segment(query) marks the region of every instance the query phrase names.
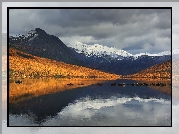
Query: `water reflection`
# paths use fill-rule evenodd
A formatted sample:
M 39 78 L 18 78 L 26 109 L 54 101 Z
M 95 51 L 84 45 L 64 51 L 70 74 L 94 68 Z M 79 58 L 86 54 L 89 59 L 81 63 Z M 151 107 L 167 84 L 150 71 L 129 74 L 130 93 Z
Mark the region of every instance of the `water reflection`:
M 30 126 L 34 125 L 45 126 L 65 126 L 78 125 L 76 126 L 85 125 L 100 126 L 107 125 L 111 126 L 115 125 L 119 126 L 138 125 L 145 125 L 143 126 L 152 125 L 154 126 L 159 125 L 170 126 L 171 120 L 171 96 L 165 93 L 151 88 L 151 86 L 140 86 L 142 87 L 128 85 L 126 84 L 137 82 L 133 80 L 122 80 L 108 81 L 88 80 L 84 81 L 76 80 L 71 80 L 51 79 L 39 80 L 31 80 L 23 81 L 22 84 L 17 84 L 11 81 L 10 86 L 10 95 L 9 112 L 10 126 L 17 125 L 21 126 L 25 125 Z M 125 87 L 119 86 L 111 86 L 112 83 L 126 83 Z M 102 86 L 98 85 L 102 83 Z
M 166 100 L 160 99 L 142 99 L 138 97 L 132 98 L 119 98 L 113 97 L 109 99 L 98 99 L 92 100 L 88 97 L 89 98 L 84 98 L 80 100 L 78 100 L 74 103 L 69 105 L 69 106 L 64 108 L 63 111 L 59 112 L 58 115 L 51 119 L 45 122 L 44 125 L 54 125 L 58 122 L 59 125 L 66 126 L 100 126 L 155 126 L 170 126 L 171 124 L 171 110 L 169 107 L 171 106 L 171 102 Z
M 150 85 L 151 84 L 155 84 L 155 85 L 159 83 L 165 84 L 167 86 L 150 86 L 151 88 L 156 90 L 161 91 L 167 94 L 171 95 L 171 80 L 167 80 L 163 79 L 164 80 L 158 79 L 159 80 L 151 79 L 132 79 L 135 80 L 139 83 L 146 83 Z
M 18 116 L 10 115 L 10 119 L 11 125 L 23 125 L 32 126 L 36 125 L 45 126 L 171 126 L 171 103 L 169 100 L 159 99 L 142 99 L 138 97 L 132 98 L 120 98 L 112 97 L 109 99 L 96 99 L 94 100 L 88 97 L 81 99 L 77 100 L 73 103 L 71 103 L 55 116 L 50 116 L 46 118 L 40 123 L 34 123 L 34 119 L 33 115 L 29 115 L 25 114 Z
M 81 79 L 76 80 L 72 79 L 73 80 L 65 79 L 24 79 L 22 83 L 23 84 L 18 84 L 17 85 L 16 80 L 10 80 L 10 85 L 9 90 L 10 88 L 9 95 L 9 99 L 10 103 L 14 103 L 32 98 L 32 97 L 36 97 L 41 95 L 50 94 L 66 90 L 70 90 L 79 87 L 83 87 L 88 86 L 93 84 L 102 83 L 106 81 L 99 80 L 95 80 L 91 79 L 87 80 L 79 80 Z M 71 83 L 73 83 L 72 85 L 68 85 Z

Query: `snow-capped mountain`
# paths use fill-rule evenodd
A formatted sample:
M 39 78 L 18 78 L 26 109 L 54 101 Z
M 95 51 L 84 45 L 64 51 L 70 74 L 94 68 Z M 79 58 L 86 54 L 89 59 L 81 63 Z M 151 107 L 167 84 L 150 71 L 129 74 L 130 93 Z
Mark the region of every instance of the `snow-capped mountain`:
M 157 64 L 167 61 L 171 59 L 171 53 L 170 53 L 166 51 L 158 54 L 142 53 L 134 55 L 131 54 L 123 50 L 117 49 L 118 48 L 104 46 L 97 44 L 92 45 L 88 45 L 78 42 L 68 45 L 68 47 L 73 51 L 71 52 L 75 52 L 77 57 L 87 65 L 88 67 L 113 73 L 125 75 L 129 74 L 133 74 Z
M 115 48 L 116 47 L 110 47 L 104 46 L 97 44 L 91 45 L 87 45 L 80 42 L 76 42 L 78 43 L 69 44 L 69 47 L 73 48 L 76 52 L 83 54 L 88 57 L 95 56 L 99 57 L 110 56 L 112 58 L 118 58 L 123 59 L 121 58 L 131 56 L 133 55 L 123 50 Z
M 153 54 L 145 52 L 147 53 L 141 53 L 132 55 L 132 54 L 124 50 L 115 48 L 116 47 L 111 47 L 103 46 L 98 44 L 90 45 L 84 44 L 80 42 L 76 42 L 78 43 L 69 44 L 68 46 L 73 49 L 78 53 L 83 54 L 88 57 L 95 56 L 100 57 L 104 57 L 106 55 L 110 56 L 112 58 L 119 58 L 120 56 L 120 59 L 126 57 L 132 56 L 136 59 L 141 56 L 143 55 L 152 56 L 158 56 L 171 55 L 171 51 L 164 51 L 159 53 Z M 172 54 L 179 54 L 179 49 L 173 49 L 172 52 Z
M 134 57 L 138 57 L 143 55 L 152 56 L 160 56 L 171 55 L 171 51 L 165 51 L 158 53 L 154 54 L 146 53 L 141 53 L 133 55 Z M 172 55 L 178 55 L 179 53 L 179 48 L 177 49 L 173 49 L 172 51 Z
M 171 51 L 164 51 L 159 53 L 153 54 L 145 52 L 147 53 L 141 53 L 133 55 L 134 57 L 138 57 L 143 55 L 152 56 L 158 56 L 171 55 Z M 172 50 L 172 54 L 173 52 L 174 51 L 175 54 L 176 52 L 177 54 L 179 51 L 178 52 L 177 51 L 175 52 L 176 51 L 174 50 Z
M 75 54 L 77 53 L 71 51 L 59 38 L 53 35 L 50 35 L 43 30 L 39 28 L 35 28 L 35 30 L 33 30 L 29 31 L 26 35 L 19 35 L 14 37 L 12 36 L 9 37 L 9 46 L 20 50 L 27 53 L 37 56 L 54 60 L 67 63 L 69 64 L 80 65 L 84 65 L 84 63 L 77 58 Z

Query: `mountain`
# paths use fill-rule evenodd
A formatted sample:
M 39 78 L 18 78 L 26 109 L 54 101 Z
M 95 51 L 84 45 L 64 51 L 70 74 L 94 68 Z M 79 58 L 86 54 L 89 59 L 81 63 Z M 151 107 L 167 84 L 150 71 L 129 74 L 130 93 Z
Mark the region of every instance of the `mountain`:
M 135 57 L 139 57 L 143 55 L 152 56 L 160 56 L 171 55 L 171 51 L 165 51 L 158 53 L 154 54 L 146 53 L 141 53 L 133 55 Z
M 68 46 L 72 48 L 77 52 L 83 54 L 88 57 L 94 56 L 99 57 L 107 57 L 109 56 L 114 59 L 118 59 L 119 60 L 123 58 L 124 57 L 131 56 L 133 55 L 123 50 L 117 49 L 114 47 L 110 47 L 104 46 L 97 44 L 91 45 L 87 45 L 80 42 L 72 44 L 71 44 Z
M 10 78 L 25 78 L 23 77 L 32 78 L 48 77 L 63 78 L 79 78 L 88 79 L 92 78 L 109 80 L 112 79 L 117 79 L 121 77 L 118 75 L 107 73 L 100 71 L 79 66 L 75 65 L 67 64 L 63 62 L 59 62 L 54 60 L 39 57 L 29 54 L 26 53 L 13 48 L 10 48 L 9 51 L 9 74 Z
M 109 56 L 113 59 L 117 59 L 120 60 L 124 58 L 132 56 L 136 58 L 144 55 L 151 56 L 158 56 L 171 55 L 171 51 L 165 51 L 158 53 L 154 54 L 146 53 L 148 52 L 144 53 L 134 54 L 134 55 L 124 50 L 115 48 L 116 47 L 109 47 L 98 44 L 91 45 L 87 45 L 80 42 L 75 43 L 71 44 L 70 44 L 67 46 L 74 50 L 78 53 L 83 54 L 88 57 L 94 56 L 99 57 L 105 57 Z M 179 49 L 173 49 L 172 52 L 172 54 L 179 54 Z
M 156 55 L 153 55 L 141 54 L 137 56 L 129 53 L 123 50 L 122 50 L 112 47 L 103 46 L 98 44 L 92 45 L 87 45 L 79 42 L 74 44 L 70 44 L 68 48 L 59 38 L 52 35 L 47 34 L 45 31 L 39 28 L 34 29 L 36 30 L 32 30 L 26 35 L 19 35 L 16 37 L 9 36 L 9 45 L 11 48 L 15 48 L 24 52 L 37 56 L 47 58 L 58 61 L 76 65 L 85 66 L 89 68 L 100 70 L 106 72 L 125 75 L 133 74 L 155 65 L 164 62 L 168 60 L 171 60 L 171 55 L 165 55 L 168 54 L 167 52 Z
M 158 64 L 146 69 L 139 72 L 135 74 L 125 76 L 127 77 L 138 78 L 159 78 L 170 79 L 171 77 L 171 61 L 168 61 Z
M 78 65 L 84 65 L 84 63 L 78 59 L 72 51 L 57 37 L 56 36 L 47 34 L 45 31 L 39 28 L 37 28 L 34 30 L 29 31 L 27 35 L 19 35 L 16 37 L 10 36 L 9 39 L 9 46 L 17 49 L 22 51 L 33 55 L 51 59 L 64 62 L 66 63 Z
M 167 55 L 170 53 L 164 52 L 166 53 L 157 54 L 141 53 L 137 55 L 133 55 L 123 50 L 119 50 L 119 49 L 112 47 L 103 46 L 98 44 L 93 45 L 89 45 L 83 44 L 79 42 L 79 43 L 69 45 L 69 48 L 75 53 L 76 57 L 85 63 L 88 67 L 104 71 L 118 74 L 127 75 L 136 73 L 150 67 L 155 65 L 166 61 L 171 60 L 171 55 Z

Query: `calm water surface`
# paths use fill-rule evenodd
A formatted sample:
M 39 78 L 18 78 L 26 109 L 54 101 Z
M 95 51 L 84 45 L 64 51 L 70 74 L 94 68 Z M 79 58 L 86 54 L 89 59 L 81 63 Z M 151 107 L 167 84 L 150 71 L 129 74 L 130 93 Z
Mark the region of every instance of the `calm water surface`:
M 161 91 L 161 90 L 165 91 L 171 88 L 170 86 L 161 87 L 159 88 L 148 86 L 136 86 L 126 85 L 125 87 L 119 86 L 111 86 L 111 84 L 116 83 L 125 83 L 127 84 L 136 83 L 136 81 L 130 80 L 101 81 L 93 80 L 73 80 L 51 79 L 29 79 L 27 80 L 23 80 L 22 84 L 17 84 L 12 80 L 10 81 L 9 98 L 9 125 L 12 126 L 171 126 L 171 95 Z

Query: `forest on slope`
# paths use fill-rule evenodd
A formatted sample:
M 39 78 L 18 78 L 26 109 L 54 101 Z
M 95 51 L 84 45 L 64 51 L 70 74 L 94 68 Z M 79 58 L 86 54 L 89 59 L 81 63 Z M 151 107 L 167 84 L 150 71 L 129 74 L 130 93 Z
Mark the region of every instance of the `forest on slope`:
M 171 61 L 168 61 L 161 63 L 153 66 L 149 68 L 143 70 L 138 73 L 129 75 L 124 76 L 128 78 L 130 78 L 128 77 L 137 78 L 150 78 L 154 79 L 159 78 L 167 79 L 171 79 Z
M 63 62 L 58 62 L 58 61 L 45 58 L 43 58 L 31 55 L 21 51 L 17 50 L 13 48 L 9 48 L 9 77 L 12 78 L 26 78 L 24 77 L 31 78 L 51 77 L 60 78 L 81 78 L 85 79 L 92 78 L 100 79 L 104 79 L 108 80 L 117 79 L 121 77 L 120 75 L 113 74 L 105 72 L 80 66 L 75 65 L 67 64 Z

